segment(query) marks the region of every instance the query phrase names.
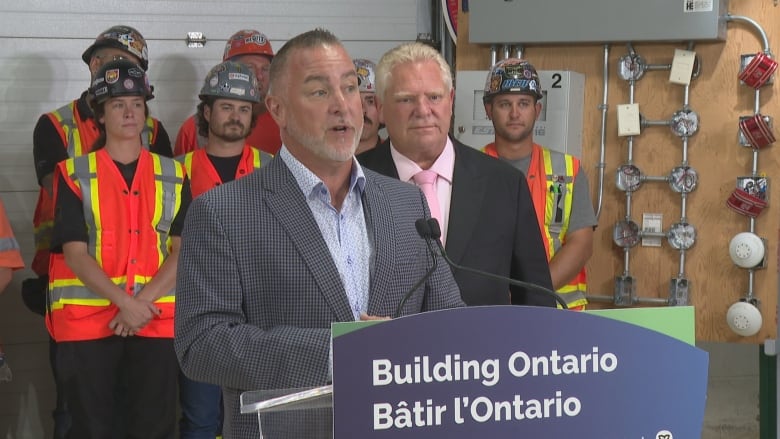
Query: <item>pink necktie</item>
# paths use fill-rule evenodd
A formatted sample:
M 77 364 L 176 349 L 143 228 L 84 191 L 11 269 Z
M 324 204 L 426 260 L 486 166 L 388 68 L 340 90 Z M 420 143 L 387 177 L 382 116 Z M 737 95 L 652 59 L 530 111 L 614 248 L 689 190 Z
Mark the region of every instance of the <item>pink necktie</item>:
M 419 186 L 427 200 L 432 217 L 437 219 L 443 229 L 443 225 L 437 193 L 434 187 L 438 175 L 435 171 L 427 170 L 422 170 L 413 176 L 414 182 Z

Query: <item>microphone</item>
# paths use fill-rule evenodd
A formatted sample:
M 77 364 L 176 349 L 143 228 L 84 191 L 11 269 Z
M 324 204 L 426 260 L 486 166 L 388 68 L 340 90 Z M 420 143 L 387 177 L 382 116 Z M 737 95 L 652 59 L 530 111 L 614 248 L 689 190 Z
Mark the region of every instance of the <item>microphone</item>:
M 556 292 L 547 288 L 528 282 L 522 281 L 467 267 L 457 264 L 449 258 L 440 240 L 441 234 L 441 230 L 437 219 L 433 218 L 426 219 L 428 226 L 427 230 L 430 230 L 430 238 L 437 244 L 440 254 L 447 263 L 447 264 L 456 269 L 503 282 L 508 282 L 509 284 L 542 292 L 547 295 L 552 296 L 559 305 L 564 309 L 569 309 L 564 299 Z
M 432 233 L 430 225 L 426 219 L 427 218 L 421 218 L 415 221 L 415 226 L 419 235 L 425 240 L 433 260 L 431 268 L 425 273 L 423 277 L 416 282 L 408 292 L 406 292 L 399 304 L 394 315 L 394 318 L 400 317 L 403 307 L 412 294 L 424 284 L 437 268 L 437 254 L 434 250 L 431 242 L 432 240 Z

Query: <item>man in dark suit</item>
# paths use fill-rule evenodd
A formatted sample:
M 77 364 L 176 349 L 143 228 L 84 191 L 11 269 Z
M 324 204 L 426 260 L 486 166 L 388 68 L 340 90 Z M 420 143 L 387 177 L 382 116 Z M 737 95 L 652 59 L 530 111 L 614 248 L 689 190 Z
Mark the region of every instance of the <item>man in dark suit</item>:
M 361 168 L 354 156 L 362 128 L 363 114 L 354 64 L 340 42 L 329 32 L 317 29 L 294 37 L 277 53 L 270 70 L 271 86 L 265 103 L 282 131 L 283 149 L 268 165 L 244 178 L 216 188 L 197 198 L 188 211 L 177 278 L 176 351 L 184 372 L 193 379 L 222 385 L 225 402 L 225 438 L 257 437 L 257 417 L 240 414 L 239 394 L 247 390 L 293 389 L 327 384 L 330 377 L 330 326 L 332 322 L 392 317 L 403 297 L 434 263 L 425 242 L 416 233 L 415 220 L 430 214 L 419 189 Z M 405 303 L 403 314 L 463 306 L 456 283 L 445 264 L 439 264 L 430 279 Z M 318 437 L 300 413 L 297 422 L 278 427 L 290 437 Z
M 552 290 L 552 285 L 546 255 L 527 183 L 523 174 L 510 166 L 449 138 L 453 98 L 452 76 L 448 64 L 437 51 L 422 43 L 406 43 L 386 53 L 377 65 L 376 76 L 380 111 L 389 134 L 389 140 L 376 148 L 359 155 L 358 160 L 366 167 L 388 176 L 419 184 L 427 192 L 417 176 L 433 170 L 433 188 L 428 203 L 432 212 L 442 225 L 442 235 L 447 253 L 457 264 L 532 283 Z M 513 304 L 555 306 L 553 296 L 456 270 L 454 274 L 465 302 L 469 305 Z

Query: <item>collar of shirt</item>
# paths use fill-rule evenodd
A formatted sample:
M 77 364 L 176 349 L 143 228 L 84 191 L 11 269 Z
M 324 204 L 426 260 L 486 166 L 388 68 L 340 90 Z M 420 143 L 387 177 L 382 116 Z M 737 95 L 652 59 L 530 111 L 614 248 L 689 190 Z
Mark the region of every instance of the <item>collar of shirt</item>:
M 453 177 L 455 155 L 453 145 L 449 137 L 447 137 L 447 142 L 442 152 L 429 169 L 435 171 L 439 177 L 445 179 L 451 186 Z M 390 146 L 391 154 L 399 176 L 399 180 L 406 182 L 412 182 L 413 176 L 423 169 L 419 165 L 398 151 L 393 145 L 391 140 Z
M 455 156 L 454 147 L 449 137 L 447 137 L 447 141 L 442 152 L 429 169 L 434 171 L 439 175 L 435 185 L 441 218 L 440 225 L 442 235 L 441 236 L 442 243 L 446 243 L 446 239 L 448 230 L 448 222 L 450 211 Z M 415 184 L 412 179 L 415 174 L 422 170 L 418 164 L 403 155 L 393 146 L 391 141 L 390 147 L 392 157 L 399 175 L 399 180 L 413 184 Z
M 308 199 L 320 192 L 319 189 L 323 188 L 327 189 L 323 181 L 291 154 L 284 144 L 278 154 L 294 176 L 299 187 Z M 361 166 L 353 156 L 348 194 L 356 190 L 357 196 L 362 196 L 365 189 L 365 176 Z M 328 192 L 328 202 L 330 202 L 330 195 Z

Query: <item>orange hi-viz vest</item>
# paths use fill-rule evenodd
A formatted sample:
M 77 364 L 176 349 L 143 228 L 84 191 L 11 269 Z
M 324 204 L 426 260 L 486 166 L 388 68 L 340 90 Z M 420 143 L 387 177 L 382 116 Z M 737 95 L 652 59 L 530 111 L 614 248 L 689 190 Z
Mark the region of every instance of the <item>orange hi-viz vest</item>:
M 526 176 L 549 261 L 565 242 L 571 214 L 574 181 L 580 169 L 580 160 L 568 154 L 551 154 L 550 150 L 534 144 L 528 171 Z M 587 289 L 586 271 L 584 267 L 568 284 L 561 287 L 557 291 L 566 302 L 569 308 L 581 307 L 587 304 L 585 296 Z M 499 157 L 494 143 L 490 143 L 483 148 L 483 152 L 494 157 Z
M 271 155 L 276 155 L 280 149 L 282 143 L 280 135 L 280 129 L 268 111 L 258 115 L 255 121 L 255 125 L 250 132 L 246 139 L 246 143 Z M 208 138 L 199 134 L 197 123 L 198 115 L 192 115 L 182 123 L 176 138 L 174 148 L 174 156 L 181 156 L 189 152 L 205 148 L 208 142 Z
M 177 158 L 184 166 L 189 179 L 193 198 L 194 198 L 211 189 L 224 183 L 219 174 L 208 157 L 205 149 L 198 149 Z M 263 165 L 263 158 L 269 161 L 272 156 L 245 143 L 242 153 L 234 178 L 237 179 L 248 175 L 258 169 Z
M 73 158 L 88 153 L 100 134 L 93 118 L 83 120 L 78 111 L 77 99 L 70 103 L 54 111 L 47 114 L 60 135 L 63 144 L 67 150 L 68 157 Z M 31 266 L 32 270 L 39 276 L 47 275 L 49 266 L 49 252 L 54 215 L 54 199 L 44 188 L 40 188 L 33 219 L 36 251 Z M 158 126 L 157 121 L 149 116 L 141 135 L 142 144 L 146 150 L 155 142 Z
M 171 238 L 168 233 L 181 205 L 181 195 L 185 172 L 181 164 L 171 159 L 153 154 L 142 148 L 131 188 L 127 184 L 105 148 L 92 153 L 63 161 L 57 167 L 57 175 L 65 175 L 66 186 L 60 187 L 55 179 L 55 194 L 61 190 L 71 190 L 82 200 L 88 235 L 88 252 L 112 281 L 123 288 L 128 295 L 135 295 L 154 277 L 170 252 Z M 52 254 L 49 273 L 49 291 L 51 308 L 46 322 L 49 332 L 56 341 L 94 340 L 114 335 L 107 325 L 118 314 L 118 308 L 107 299 L 88 289 L 67 265 L 63 254 Z M 175 291 L 171 290 L 155 301 L 156 306 L 163 311 L 135 335 L 139 336 L 173 338 Z

